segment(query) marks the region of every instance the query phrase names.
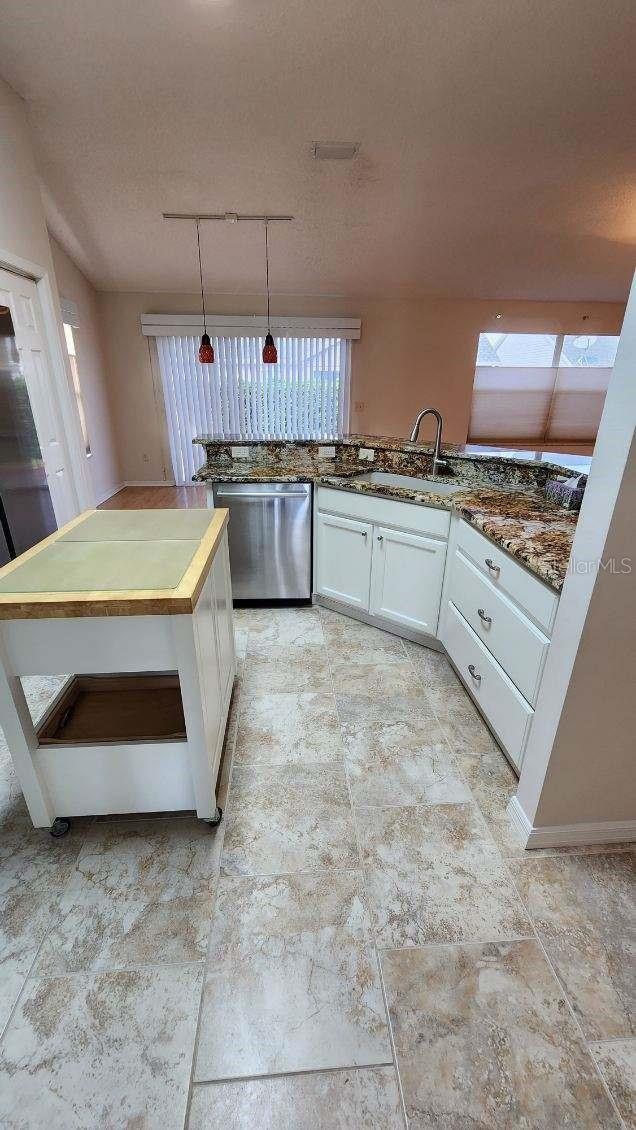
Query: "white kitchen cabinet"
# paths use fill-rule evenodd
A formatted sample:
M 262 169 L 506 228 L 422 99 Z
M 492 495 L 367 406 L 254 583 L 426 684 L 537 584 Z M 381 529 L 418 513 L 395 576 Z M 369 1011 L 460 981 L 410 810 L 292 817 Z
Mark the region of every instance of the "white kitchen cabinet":
M 403 625 L 407 628 L 435 635 L 437 630 L 447 542 L 381 526 L 374 526 L 371 578 L 371 613 Z
M 450 601 L 443 617 L 443 642 L 449 655 L 472 697 L 489 723 L 515 767 L 520 770 L 527 737 L 534 713 L 531 707 L 512 682 L 454 605 Z
M 367 611 L 369 607 L 373 527 L 368 523 L 337 515 L 317 513 L 315 526 L 316 592 L 333 600 Z
M 437 509 L 405 504 L 396 501 L 321 488 L 318 493 L 315 527 L 315 592 L 319 595 L 415 632 L 434 637 L 437 630 L 447 543 L 444 535 L 448 527 L 448 513 Z

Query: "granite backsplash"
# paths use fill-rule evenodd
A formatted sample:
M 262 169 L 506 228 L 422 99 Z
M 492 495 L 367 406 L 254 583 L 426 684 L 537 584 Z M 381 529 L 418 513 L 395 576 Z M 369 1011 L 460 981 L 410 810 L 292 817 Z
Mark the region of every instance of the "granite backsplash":
M 432 447 L 426 445 L 374 436 L 352 436 L 336 441 L 266 441 L 222 440 L 201 436 L 192 441 L 205 449 L 206 461 L 194 476 L 196 481 L 208 480 L 214 472 L 245 465 L 246 475 L 252 469 L 268 466 L 274 478 L 277 467 L 283 474 L 292 469 L 294 473 L 303 472 L 347 476 L 370 470 L 377 470 L 425 477 L 432 473 Z M 468 485 L 492 486 L 543 494 L 548 479 L 566 473 L 563 468 L 552 464 L 478 454 L 463 454 L 451 445 L 444 445 L 443 454 L 451 477 Z M 232 449 L 237 446 L 249 449 L 249 459 L 238 460 L 232 456 Z M 334 447 L 336 457 L 328 459 L 319 457 L 319 448 Z M 373 460 L 360 460 L 360 448 L 371 448 L 375 454 Z

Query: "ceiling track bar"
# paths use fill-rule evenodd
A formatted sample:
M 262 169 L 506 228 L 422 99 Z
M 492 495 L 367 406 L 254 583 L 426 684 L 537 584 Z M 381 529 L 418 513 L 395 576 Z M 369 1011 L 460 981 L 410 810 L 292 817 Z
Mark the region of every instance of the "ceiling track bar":
M 163 212 L 163 219 L 170 220 L 205 221 L 221 221 L 230 223 L 245 222 L 290 222 L 294 220 L 294 216 L 286 215 L 259 215 L 228 213 L 220 214 L 198 213 L 183 213 Z

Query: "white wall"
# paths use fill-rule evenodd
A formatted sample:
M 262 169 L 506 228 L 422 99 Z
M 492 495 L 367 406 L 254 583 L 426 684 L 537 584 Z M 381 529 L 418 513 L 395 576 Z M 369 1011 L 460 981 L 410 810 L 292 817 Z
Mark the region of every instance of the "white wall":
M 530 824 L 538 831 L 561 826 L 631 822 L 636 826 L 636 278 L 626 312 L 615 367 L 607 395 L 592 466 L 572 549 L 571 568 L 565 581 L 533 727 L 516 799 Z M 594 568 L 601 561 L 605 569 Z
M 87 463 L 95 506 L 111 495 L 122 485 L 115 445 L 104 355 L 102 347 L 97 292 L 55 239 L 50 239 L 56 279 L 61 297 L 71 300 L 77 307 L 79 328 L 74 330 L 79 376 L 91 450 Z

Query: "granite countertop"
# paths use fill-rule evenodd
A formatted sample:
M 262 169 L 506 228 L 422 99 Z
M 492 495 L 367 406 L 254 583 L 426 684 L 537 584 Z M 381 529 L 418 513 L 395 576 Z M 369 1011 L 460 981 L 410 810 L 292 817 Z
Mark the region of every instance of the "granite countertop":
M 194 480 L 202 482 L 311 482 L 336 489 L 390 498 L 443 509 L 457 513 L 558 592 L 562 587 L 566 574 L 578 515 L 548 501 L 537 483 L 529 479 L 520 485 L 519 460 L 508 460 L 505 456 L 488 457 L 490 480 L 481 472 L 485 462 L 455 455 L 456 449 L 444 449 L 444 456 L 450 455 L 453 465 L 452 481 L 463 487 L 450 496 L 403 486 L 389 486 L 362 480 L 361 475 L 378 467 L 373 461 L 365 466 L 352 456 L 323 459 L 317 458 L 316 445 L 262 443 L 260 454 L 247 460 L 227 458 L 222 462 L 212 459 L 197 472 Z M 419 475 L 412 462 L 414 456 L 428 456 L 429 447 L 384 439 L 383 449 L 392 453 L 392 472 Z M 339 448 L 339 453 L 349 446 L 378 446 L 379 437 L 348 437 Z M 215 453 L 219 442 L 203 437 L 198 441 Z M 423 466 L 419 473 L 420 477 L 431 477 Z M 546 476 L 549 472 L 544 465 L 540 473 Z

